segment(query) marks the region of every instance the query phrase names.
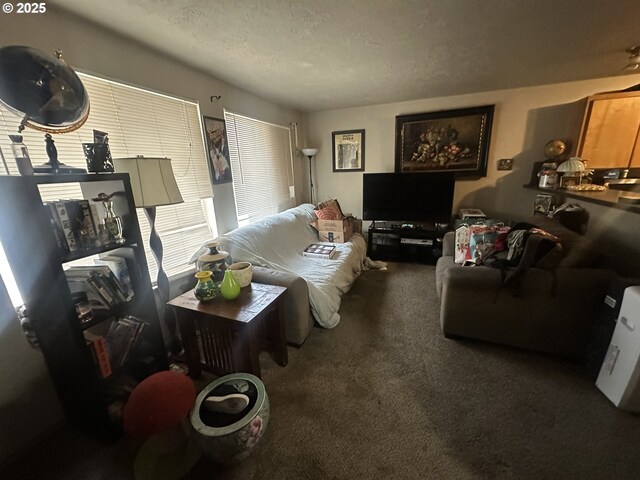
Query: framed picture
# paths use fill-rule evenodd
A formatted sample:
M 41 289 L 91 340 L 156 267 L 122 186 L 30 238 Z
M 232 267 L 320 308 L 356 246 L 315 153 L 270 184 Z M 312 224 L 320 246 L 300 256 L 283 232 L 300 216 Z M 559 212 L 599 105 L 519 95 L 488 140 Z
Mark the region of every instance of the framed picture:
M 444 171 L 455 172 L 459 176 L 481 177 L 486 175 L 488 153 L 494 106 L 486 106 L 436 112 L 396 116 L 396 148 L 395 169 L 396 173 L 418 172 L 440 172 Z
M 332 132 L 333 154 L 333 172 L 365 171 L 365 129 L 360 130 L 340 131 Z
M 537 194 L 535 198 L 534 205 L 534 213 L 541 213 L 546 215 L 552 211 L 553 200 L 553 196 L 549 194 Z
M 226 133 L 225 120 L 203 116 L 205 143 L 209 158 L 209 164 L 212 181 L 213 184 L 220 184 L 227 183 L 232 181 L 232 176 L 230 159 Z

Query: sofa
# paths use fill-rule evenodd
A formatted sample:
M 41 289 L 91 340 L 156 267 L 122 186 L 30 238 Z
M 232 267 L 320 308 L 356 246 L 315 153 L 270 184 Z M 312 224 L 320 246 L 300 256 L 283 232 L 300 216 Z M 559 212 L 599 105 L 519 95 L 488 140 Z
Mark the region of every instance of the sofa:
M 559 355 L 577 360 L 583 360 L 588 337 L 598 317 L 608 287 L 615 276 L 614 271 L 597 267 L 596 251 L 584 237 L 566 228 L 558 222 L 543 216 L 538 216 L 525 220 L 557 236 L 562 243 L 563 257 L 559 265 L 551 271 L 538 268 L 529 268 L 517 292 L 503 285 L 502 275 L 499 269 L 486 266 L 464 266 L 454 263 L 455 232 L 448 232 L 443 238 L 443 255 L 436 264 L 436 287 L 440 302 L 440 323 L 444 335 L 449 338 L 463 337 L 482 340 Z
M 313 204 L 304 204 L 238 228 L 219 237 L 220 249 L 229 252 L 229 262 L 248 261 L 254 266 L 253 281 L 287 287 L 284 302 L 284 312 L 287 342 L 301 346 L 315 322 L 325 328 L 334 328 L 340 322 L 339 309 L 342 295 L 347 292 L 362 270 L 366 256 L 366 243 L 360 234 L 355 234 L 346 243 L 336 244 L 336 254 L 330 259 L 303 257 L 302 252 L 310 243 L 319 243 L 318 234 L 310 225 L 316 218 Z M 203 248 L 194 254 L 192 261 L 207 250 Z

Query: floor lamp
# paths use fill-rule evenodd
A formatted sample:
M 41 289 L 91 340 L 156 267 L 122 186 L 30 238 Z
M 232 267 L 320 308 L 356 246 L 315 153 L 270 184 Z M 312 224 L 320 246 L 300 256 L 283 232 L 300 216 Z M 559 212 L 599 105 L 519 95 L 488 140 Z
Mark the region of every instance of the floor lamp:
M 312 158 L 317 154 L 318 150 L 317 148 L 305 148 L 301 149 L 302 153 L 309 159 L 309 168 L 310 190 L 310 200 L 312 204 L 314 203 L 313 198 L 313 193 L 312 170 Z
M 169 299 L 169 293 L 170 287 L 168 278 L 162 267 L 163 249 L 161 240 L 155 228 L 156 207 L 182 203 L 183 199 L 175 179 L 171 164 L 171 160 L 167 158 L 146 158 L 141 155 L 134 158 L 127 158 L 113 159 L 116 172 L 129 173 L 135 207 L 144 209 L 151 228 L 149 242 L 150 248 L 155 258 L 158 270 L 157 277 L 157 285 L 162 309 Z M 171 350 L 175 352 L 178 347 L 174 322 L 165 319 L 171 338 Z

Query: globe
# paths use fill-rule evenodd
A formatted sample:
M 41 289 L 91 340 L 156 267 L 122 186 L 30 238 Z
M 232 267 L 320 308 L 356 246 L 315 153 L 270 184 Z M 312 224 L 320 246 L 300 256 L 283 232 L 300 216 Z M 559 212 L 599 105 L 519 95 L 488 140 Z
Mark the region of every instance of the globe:
M 561 140 L 551 140 L 545 145 L 544 150 L 545 157 L 549 159 L 554 159 L 561 156 L 566 150 L 566 144 Z
M 52 133 L 62 133 L 72 131 L 78 128 L 85 122 L 89 112 L 89 97 L 79 77 L 63 60 L 31 47 L 21 46 L 8 46 L 0 48 L 0 102 L 15 114 L 23 118 L 20 130 L 26 125 L 39 130 Z

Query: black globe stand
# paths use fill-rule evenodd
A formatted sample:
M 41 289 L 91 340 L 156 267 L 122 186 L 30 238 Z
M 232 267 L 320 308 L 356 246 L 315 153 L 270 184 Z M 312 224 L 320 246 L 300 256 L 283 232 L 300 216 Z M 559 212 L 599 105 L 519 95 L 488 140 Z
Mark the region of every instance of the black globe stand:
M 78 167 L 71 167 L 59 162 L 57 150 L 55 143 L 51 135 L 48 132 L 45 136 L 46 151 L 49 161 L 33 169 L 35 173 L 43 173 L 52 174 L 56 173 L 61 174 L 69 174 L 86 173 L 85 169 Z

